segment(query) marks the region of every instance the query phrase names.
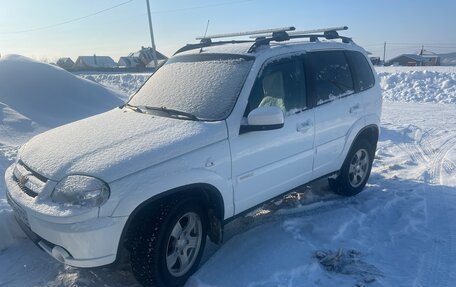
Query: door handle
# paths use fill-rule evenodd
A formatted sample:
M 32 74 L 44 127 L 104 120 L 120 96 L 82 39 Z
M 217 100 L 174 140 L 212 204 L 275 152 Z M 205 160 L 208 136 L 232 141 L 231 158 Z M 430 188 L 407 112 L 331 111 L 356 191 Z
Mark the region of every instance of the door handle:
M 357 104 L 351 107 L 350 107 L 349 111 L 350 113 L 354 113 L 358 111 L 359 109 L 360 111 L 360 105 L 358 102 Z
M 312 126 L 312 123 L 309 119 L 308 121 L 301 123 L 297 125 L 297 131 L 303 133 L 307 132 Z

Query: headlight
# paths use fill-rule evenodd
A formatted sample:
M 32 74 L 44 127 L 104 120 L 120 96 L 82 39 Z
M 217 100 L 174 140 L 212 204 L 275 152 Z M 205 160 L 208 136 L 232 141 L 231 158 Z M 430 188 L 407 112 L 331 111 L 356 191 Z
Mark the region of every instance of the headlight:
M 110 192 L 107 184 L 101 180 L 93 177 L 81 175 L 70 175 L 61 180 L 55 187 L 51 197 L 54 202 L 60 203 L 93 207 L 99 206 L 105 202 L 109 197 Z

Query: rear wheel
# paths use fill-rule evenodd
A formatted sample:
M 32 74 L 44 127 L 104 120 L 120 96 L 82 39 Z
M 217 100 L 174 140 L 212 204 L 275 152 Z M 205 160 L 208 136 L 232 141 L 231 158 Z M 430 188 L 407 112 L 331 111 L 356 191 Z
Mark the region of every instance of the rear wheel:
M 364 139 L 359 139 L 353 146 L 349 152 L 337 178 L 333 179 L 329 179 L 330 186 L 335 193 L 345 196 L 352 196 L 357 194 L 362 191 L 370 175 L 374 156 L 374 149 L 368 141 Z
M 181 202 L 171 201 L 161 204 L 156 213 L 145 218 L 140 218 L 141 222 L 136 226 L 131 246 L 131 261 L 133 273 L 138 281 L 145 286 L 183 286 L 187 280 L 196 270 L 200 262 L 203 252 L 206 240 L 207 230 L 207 222 L 205 214 L 199 204 L 192 200 L 179 201 Z

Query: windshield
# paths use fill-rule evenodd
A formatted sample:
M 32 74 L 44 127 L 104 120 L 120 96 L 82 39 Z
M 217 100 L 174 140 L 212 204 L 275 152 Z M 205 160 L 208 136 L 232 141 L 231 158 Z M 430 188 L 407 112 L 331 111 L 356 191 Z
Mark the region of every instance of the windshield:
M 135 106 L 145 106 L 177 111 L 193 115 L 197 118 L 203 120 L 223 120 L 230 114 L 253 62 L 254 57 L 228 54 L 200 54 L 196 55 L 186 55 L 173 57 L 150 78 L 128 104 Z

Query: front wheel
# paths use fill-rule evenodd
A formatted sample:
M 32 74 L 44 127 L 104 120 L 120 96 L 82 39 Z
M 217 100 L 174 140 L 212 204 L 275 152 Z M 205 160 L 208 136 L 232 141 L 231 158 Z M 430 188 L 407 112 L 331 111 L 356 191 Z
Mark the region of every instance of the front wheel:
M 364 139 L 359 139 L 353 146 L 349 152 L 337 178 L 335 179 L 329 179 L 330 186 L 335 193 L 345 196 L 352 196 L 357 194 L 362 191 L 370 175 L 371 170 L 374 157 L 374 149 L 368 141 Z
M 206 240 L 207 230 L 207 223 L 205 214 L 201 206 L 194 201 L 190 200 L 163 203 L 159 206 L 157 213 L 149 217 L 139 224 L 137 228 L 133 239 L 131 251 L 131 263 L 133 272 L 137 280 L 144 286 L 183 286 L 189 277 L 196 271 L 202 256 Z

